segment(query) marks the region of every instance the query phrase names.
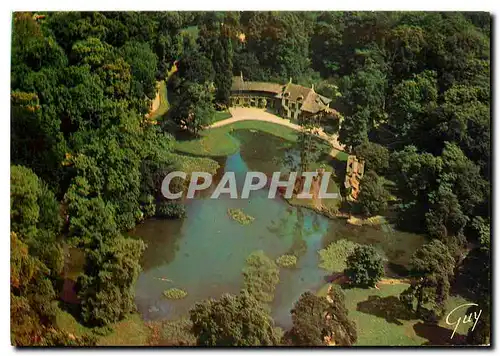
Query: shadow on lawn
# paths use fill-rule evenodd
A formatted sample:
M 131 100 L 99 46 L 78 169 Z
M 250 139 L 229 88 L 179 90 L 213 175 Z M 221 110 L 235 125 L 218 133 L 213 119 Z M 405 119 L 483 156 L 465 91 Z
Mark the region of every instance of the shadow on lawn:
M 383 298 L 379 296 L 373 295 L 368 297 L 368 300 L 357 303 L 357 311 L 368 314 L 374 315 L 378 317 L 383 318 L 388 322 L 398 325 L 404 325 L 400 320 L 409 320 L 414 319 L 413 313 L 406 308 L 396 296 L 390 296 Z
M 417 335 L 424 338 L 429 341 L 422 345 L 430 346 L 435 345 L 462 345 L 466 343 L 466 336 L 455 333 L 455 335 L 451 338 L 453 330 L 442 327 L 436 324 L 431 324 L 422 322 L 418 322 L 412 327 Z

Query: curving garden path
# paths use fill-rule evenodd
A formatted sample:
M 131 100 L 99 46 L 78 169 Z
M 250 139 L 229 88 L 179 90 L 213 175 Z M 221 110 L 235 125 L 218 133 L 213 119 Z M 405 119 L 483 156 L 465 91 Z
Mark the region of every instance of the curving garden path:
M 234 107 L 229 109 L 232 116 L 233 117 L 219 121 L 209 126 L 209 128 L 214 128 L 223 126 L 240 121 L 246 121 L 248 120 L 269 122 L 288 127 L 297 131 L 302 130 L 301 126 L 290 122 L 290 120 L 282 118 L 268 112 L 263 109 L 253 108 Z M 324 132 L 322 128 L 315 131 L 315 135 L 320 138 L 330 143 L 333 148 L 332 152 L 330 154 L 335 157 L 337 151 L 345 151 L 345 146 L 339 143 L 338 139 L 338 135 L 330 135 Z

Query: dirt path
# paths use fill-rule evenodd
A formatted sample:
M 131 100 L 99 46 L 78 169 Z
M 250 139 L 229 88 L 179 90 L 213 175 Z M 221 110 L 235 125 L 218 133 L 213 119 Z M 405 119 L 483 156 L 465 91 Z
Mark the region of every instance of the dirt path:
M 160 105 L 161 101 L 160 96 L 160 83 L 158 82 L 156 86 L 156 95 L 154 99 L 151 104 L 149 113 L 144 116 L 147 118 L 148 118 L 152 116 L 158 109 Z
M 246 121 L 248 120 L 269 122 L 285 126 L 297 131 L 302 130 L 301 126 L 290 122 L 290 120 L 282 118 L 265 111 L 264 109 L 252 108 L 245 108 L 237 107 L 228 109 L 233 117 L 219 121 L 208 127 L 210 128 L 214 128 L 223 126 L 240 121 Z M 324 132 L 323 129 L 318 129 L 315 133 L 316 136 L 330 143 L 333 148 L 330 154 L 334 158 L 339 151 L 344 151 L 346 147 L 338 142 L 338 135 L 330 135 Z

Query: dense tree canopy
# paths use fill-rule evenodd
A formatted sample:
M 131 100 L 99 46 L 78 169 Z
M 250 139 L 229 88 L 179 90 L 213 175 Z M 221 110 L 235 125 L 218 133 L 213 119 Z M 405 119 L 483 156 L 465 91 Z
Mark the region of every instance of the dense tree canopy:
M 246 292 L 236 296 L 224 294 L 219 300 L 210 300 L 198 303 L 190 310 L 190 317 L 193 324 L 193 332 L 197 338 L 197 344 L 200 346 L 270 346 L 277 345 L 279 341 L 277 331 L 275 328 L 274 323 L 268 312 L 256 299 Z
M 424 305 L 434 315 L 440 316 L 444 309 L 444 303 L 449 295 L 451 282 L 454 274 L 455 262 L 448 249 L 443 243 L 435 239 L 418 249 L 412 257 L 410 263 L 410 273 L 415 279 L 411 286 L 401 294 L 401 299 L 410 309 L 414 309 L 418 316 L 422 316 Z
M 461 274 L 472 276 L 465 285 L 476 298 L 488 299 L 489 285 L 491 173 L 490 14 L 483 13 L 431 12 L 267 12 L 51 12 L 40 18 L 26 12 L 13 14 L 11 76 L 11 237 L 13 264 L 11 279 L 13 338 L 15 344 L 92 344 L 95 340 L 69 339 L 53 326 L 60 275 L 64 259 L 62 251 L 64 245 L 76 246 L 85 252 L 85 270 L 77 283 L 81 303 L 80 318 L 89 325 L 104 325 L 118 320 L 133 309 L 133 289 L 144 244 L 121 235 L 144 219 L 156 215 L 183 217 L 184 210 L 178 203 L 164 204 L 160 190 L 162 177 L 181 166 L 184 157 L 173 153 L 172 124 L 195 135 L 213 121 L 215 111 L 228 106 L 232 76 L 241 74 L 248 80 L 317 84 L 317 91 L 334 99 L 330 105 L 344 116 L 338 135 L 348 152 L 365 159 L 366 167 L 357 206 L 366 216 L 393 209 L 399 228 L 426 234 L 434 239 L 415 254 L 410 268 L 416 281 L 402 296 L 409 306 L 416 302 L 418 312 L 428 300 L 437 314 L 447 296 L 456 261 Z M 252 297 L 244 295 L 198 305 L 195 320 L 201 345 L 274 345 L 278 341 L 269 318 Z M 245 288 L 261 302 L 271 302 L 278 276 L 277 268 L 269 257 L 253 255 L 245 271 Z M 317 315 L 330 307 L 307 294 L 293 310 L 317 325 L 302 334 L 310 326 L 294 321 L 294 344 L 321 343 L 324 329 Z M 164 80 L 168 83 L 170 110 L 158 122 L 146 118 L 159 83 Z M 217 309 L 222 302 L 239 312 L 221 312 L 237 325 L 217 336 L 219 325 L 208 323 L 209 310 Z M 307 135 L 301 134 L 299 143 L 311 149 L 302 156 L 305 169 L 319 151 Z M 489 322 L 486 318 L 469 337 L 475 343 L 485 343 Z M 345 321 L 338 344 L 352 344 L 356 338 L 351 325 Z M 257 311 L 254 319 L 242 312 L 246 304 Z M 240 320 L 256 324 L 256 330 L 246 330 Z M 300 124 L 311 130 L 324 122 Z M 196 36 L 185 29 L 196 28 Z M 313 310 L 310 316 L 301 310 Z
M 345 305 L 344 296 L 339 286 L 332 286 L 327 298 L 317 296 L 309 292 L 304 292 L 291 310 L 293 326 L 284 336 L 284 344 L 299 346 L 324 346 L 329 344 L 341 346 L 349 346 L 355 343 L 357 339 L 357 333 L 355 324 L 348 317 L 348 313 Z
M 346 260 L 346 268 L 345 273 L 353 284 L 364 287 L 374 287 L 384 274 L 384 260 L 377 250 L 373 246 L 365 245 L 360 245 L 355 248 L 352 254 L 349 255 Z

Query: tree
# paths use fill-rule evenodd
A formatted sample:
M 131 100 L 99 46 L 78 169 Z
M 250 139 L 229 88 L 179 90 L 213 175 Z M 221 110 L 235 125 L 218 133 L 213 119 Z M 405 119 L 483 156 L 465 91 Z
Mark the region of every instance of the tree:
M 283 340 L 285 345 L 302 346 L 324 346 L 330 344 L 341 346 L 351 346 L 357 341 L 357 333 L 355 325 L 348 317 L 348 312 L 344 303 L 344 296 L 341 290 L 336 286 L 332 285 L 327 297 L 320 297 L 308 292 L 303 293 L 291 311 L 293 324 L 292 328 L 285 333 Z
M 365 245 L 357 246 L 352 254 L 348 256 L 346 263 L 347 267 L 344 272 L 354 284 L 365 287 L 373 287 L 384 276 L 384 266 L 383 259 L 378 252 L 373 246 Z
M 392 106 L 392 114 L 390 117 L 390 122 L 396 129 L 399 135 L 410 138 L 414 137 L 416 132 L 420 133 L 419 127 L 427 114 L 437 106 L 438 94 L 436 72 L 430 71 L 425 71 L 418 74 L 414 74 L 412 79 L 403 81 L 396 86 L 393 91 Z
M 119 237 L 106 240 L 96 239 L 94 247 L 86 249 L 86 260 L 83 274 L 78 278 L 77 285 L 78 296 L 81 301 L 81 312 L 82 320 L 89 325 L 102 326 L 121 320 L 126 314 L 131 312 L 135 309 L 134 296 L 134 286 L 140 270 L 139 260 L 146 246 L 141 240 Z
M 238 16 L 231 16 L 233 13 L 225 13 L 222 22 L 207 18 L 205 22 L 200 26 L 200 34 L 198 38 L 200 45 L 201 52 L 205 54 L 212 64 L 214 71 L 214 84 L 216 89 L 215 94 L 215 101 L 219 104 L 225 106 L 229 106 L 229 100 L 233 74 L 233 43 L 238 25 Z
M 342 95 L 340 98 L 340 103 L 345 109 L 345 119 L 341 129 L 339 139 L 347 145 L 353 147 L 361 144 L 368 140 L 368 132 L 374 127 L 385 121 L 387 117 L 385 92 L 387 85 L 387 79 L 382 67 L 377 58 L 373 58 L 372 52 L 362 52 L 359 55 L 365 58 L 365 65 L 350 76 L 342 77 L 339 88 Z
M 379 174 L 385 174 L 389 166 L 389 152 L 387 148 L 379 144 L 368 141 L 355 147 L 354 151 L 357 157 L 365 160 L 365 165 L 366 169 L 372 170 Z
M 63 256 L 62 249 L 57 239 L 61 231 L 62 225 L 59 208 L 59 203 L 46 184 L 29 169 L 22 166 L 11 166 L 11 231 L 18 233 L 23 242 L 29 246 L 30 251 L 30 255 L 38 259 L 47 270 L 47 274 L 55 282 L 58 278 L 63 266 Z
M 36 225 L 39 219 L 40 213 L 40 209 L 38 205 L 38 197 L 41 191 L 38 178 L 30 169 L 22 166 L 11 166 L 11 198 L 10 202 L 11 220 L 11 229 L 21 233 L 26 236 L 32 236 L 36 234 Z
M 313 19 L 308 13 L 304 12 L 300 13 L 286 12 L 249 12 L 242 14 L 241 21 L 246 38 L 242 51 L 254 54 L 260 64 L 268 74 L 266 79 L 271 79 L 269 73 L 277 81 L 288 81 L 290 77 L 295 78 L 300 78 L 306 72 L 309 65 L 309 39 L 312 32 Z
M 274 298 L 274 291 L 279 281 L 279 269 L 274 261 L 265 255 L 263 251 L 259 250 L 249 255 L 246 260 L 246 265 L 243 270 L 244 282 L 244 286 L 245 290 L 260 302 L 265 303 L 271 302 Z
M 490 223 L 481 217 L 474 217 L 471 222 L 470 233 L 472 240 L 477 243 L 476 247 L 470 250 L 458 269 L 457 280 L 456 284 L 464 286 L 467 293 L 468 299 L 473 301 L 480 306 L 482 313 L 474 330 L 471 326 L 467 335 L 467 342 L 474 345 L 485 345 L 490 343 L 491 335 L 491 292 L 492 288 L 491 271 L 491 241 L 490 243 L 491 234 Z M 467 310 L 468 314 L 475 310 Z
M 201 52 L 195 49 L 192 49 L 186 53 L 184 53 L 178 64 L 178 75 L 183 81 L 203 85 L 213 83 L 215 78 L 215 72 L 211 61 Z
M 142 100 L 143 103 L 145 96 L 152 100 L 155 96 L 156 90 L 156 80 L 155 76 L 157 68 L 157 64 L 158 60 L 155 53 L 151 49 L 149 45 L 145 43 L 131 41 L 126 43 L 121 49 L 123 57 L 130 66 L 132 75 L 131 90 L 132 95 L 138 100 Z M 139 112 L 143 114 L 148 113 L 144 106 L 139 106 Z
M 389 198 L 389 194 L 384 185 L 384 180 L 373 171 L 367 171 L 361 180 L 360 191 L 357 201 L 363 214 L 369 216 L 378 214 L 384 211 L 387 207 L 387 202 Z
M 398 208 L 398 225 L 409 230 L 424 232 L 426 231 L 425 215 L 429 210 L 428 194 L 433 191 L 436 187 L 442 167 L 442 162 L 441 158 L 428 153 L 419 153 L 415 146 L 407 146 L 402 150 L 391 153 L 391 177 L 396 183 L 398 190 L 398 194 L 401 199 L 401 203 Z
M 431 204 L 429 211 L 425 214 L 427 230 L 431 237 L 441 239 L 443 239 L 449 236 L 457 236 L 462 235 L 464 227 L 465 227 L 469 219 L 462 211 L 458 198 L 453 192 L 450 185 L 445 183 L 441 183 L 437 191 L 429 194 L 429 201 Z
M 178 103 L 172 110 L 171 117 L 181 129 L 184 129 L 194 134 L 197 134 L 199 130 L 210 124 L 212 122 L 215 111 L 213 107 L 213 87 L 205 84 L 205 85 L 184 81 L 180 87 L 180 94 L 178 99 Z
M 450 286 L 450 282 L 454 274 L 455 262 L 448 249 L 441 241 L 434 239 L 417 250 L 413 255 L 410 261 L 410 274 L 414 279 L 410 287 L 403 292 L 400 296 L 401 301 L 411 310 L 415 310 L 417 316 L 422 316 L 424 304 L 429 307 L 431 314 L 435 316 L 440 316 L 444 310 L 444 304 L 449 294 Z
M 197 345 L 202 346 L 270 346 L 277 345 L 279 341 L 273 321 L 268 312 L 256 299 L 246 292 L 242 292 L 240 295 L 236 296 L 225 294 L 218 300 L 212 299 L 196 303 L 194 307 L 190 310 L 190 318 L 193 324 L 192 330 L 197 339 Z

